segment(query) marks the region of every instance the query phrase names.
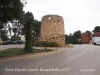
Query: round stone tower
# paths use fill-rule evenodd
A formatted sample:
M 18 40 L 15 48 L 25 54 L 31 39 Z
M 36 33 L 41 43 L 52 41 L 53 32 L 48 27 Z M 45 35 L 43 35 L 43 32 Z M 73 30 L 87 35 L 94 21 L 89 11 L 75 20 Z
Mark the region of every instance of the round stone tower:
M 59 43 L 60 44 L 65 44 L 65 40 L 64 31 L 64 22 L 62 17 L 58 15 L 46 15 L 42 17 L 41 25 L 40 38 L 41 41 L 55 41 Z

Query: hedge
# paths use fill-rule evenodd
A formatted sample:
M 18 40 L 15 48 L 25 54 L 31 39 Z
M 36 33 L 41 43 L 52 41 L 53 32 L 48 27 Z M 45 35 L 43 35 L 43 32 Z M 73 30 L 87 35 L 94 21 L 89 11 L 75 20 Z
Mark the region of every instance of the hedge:
M 44 47 L 59 47 L 60 46 L 57 42 L 53 41 L 55 42 L 42 41 L 37 41 L 39 40 L 33 42 L 33 46 Z

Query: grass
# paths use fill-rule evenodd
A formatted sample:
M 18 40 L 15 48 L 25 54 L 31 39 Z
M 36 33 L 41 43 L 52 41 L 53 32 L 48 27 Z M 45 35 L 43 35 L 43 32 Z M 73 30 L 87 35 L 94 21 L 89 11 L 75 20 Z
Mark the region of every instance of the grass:
M 7 48 L 9 49 L 1 50 L 0 53 L 0 58 L 9 57 L 21 55 L 30 54 L 30 53 L 25 53 L 23 48 Z M 47 52 L 52 51 L 51 49 L 35 49 L 32 53 Z

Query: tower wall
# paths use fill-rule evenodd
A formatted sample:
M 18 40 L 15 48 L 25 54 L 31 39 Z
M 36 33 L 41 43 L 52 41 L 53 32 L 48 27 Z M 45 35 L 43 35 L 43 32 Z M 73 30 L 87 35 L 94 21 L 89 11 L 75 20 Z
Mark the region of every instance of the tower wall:
M 65 44 L 65 40 L 64 31 L 64 22 L 62 17 L 58 15 L 46 15 L 42 17 L 41 25 L 41 29 L 40 34 L 41 32 L 40 36 L 40 40 L 43 41 L 55 41 L 59 43 L 60 44 Z

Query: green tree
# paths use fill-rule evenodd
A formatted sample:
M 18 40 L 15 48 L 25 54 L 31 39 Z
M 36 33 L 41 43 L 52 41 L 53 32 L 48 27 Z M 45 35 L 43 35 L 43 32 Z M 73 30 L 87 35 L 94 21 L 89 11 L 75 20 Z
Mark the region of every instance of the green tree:
M 0 0 L 0 29 L 2 29 L 5 24 L 9 21 L 11 21 L 15 19 L 16 20 L 20 19 L 21 15 L 24 13 L 23 10 L 23 6 L 24 6 L 22 2 L 20 1 L 22 0 Z
M 16 35 L 17 31 L 17 28 L 13 28 L 14 35 Z
M 68 36 L 66 33 L 65 38 L 65 44 L 72 44 L 73 42 L 73 36 L 71 32 Z
M 80 42 L 78 40 L 82 38 L 81 35 L 81 31 L 79 30 L 77 31 L 75 31 L 73 35 L 73 42 L 74 44 L 78 44 Z
M 6 34 L 6 31 L 2 30 L 1 29 L 1 33 L 0 37 L 1 35 L 1 40 L 4 41 L 9 39 Z
M 90 31 L 86 31 L 86 33 L 91 34 L 93 33 Z
M 79 30 L 77 31 L 76 31 L 72 34 L 71 32 L 68 36 L 66 33 L 65 38 L 65 43 L 68 44 L 79 44 L 79 42 L 81 42 L 81 38 L 82 38 L 81 35 L 81 31 Z M 80 40 L 80 41 L 79 41 L 79 40 Z
M 14 34 L 11 38 L 12 41 L 18 40 L 17 37 L 17 29 L 19 28 L 14 28 L 16 27 L 12 28 L 12 30 Z
M 100 32 L 100 26 L 96 26 L 93 31 L 95 33 L 96 32 Z
M 12 41 L 16 41 L 17 40 L 17 36 L 14 34 L 11 38 Z
M 41 21 L 35 20 L 33 20 L 32 33 L 33 37 L 34 35 L 33 41 L 36 40 L 38 40 L 40 36 L 40 33 Z M 26 34 L 25 33 L 25 29 L 23 27 L 22 31 L 22 35 Z M 24 17 L 24 19 L 25 19 L 25 18 Z
M 90 40 L 92 40 L 92 37 L 90 37 L 92 34 L 92 32 L 90 31 L 86 31 L 87 34 L 88 32 L 88 38 L 89 36 Z
M 27 12 L 25 15 L 25 23 L 24 27 L 25 33 L 25 38 L 26 42 L 25 43 L 25 47 L 24 51 L 27 52 L 32 52 L 33 50 L 32 43 L 31 45 L 32 37 L 32 29 L 34 18 L 32 13 L 31 12 Z
M 37 20 L 34 20 L 33 29 L 32 28 L 33 32 L 34 39 L 38 39 L 40 36 L 40 32 L 41 22 Z

